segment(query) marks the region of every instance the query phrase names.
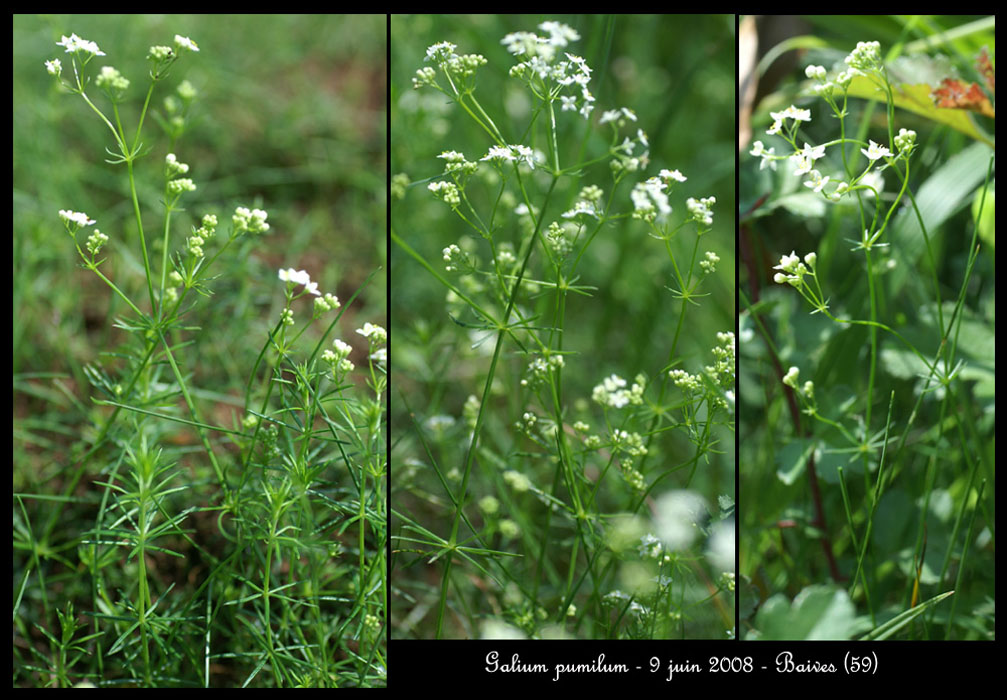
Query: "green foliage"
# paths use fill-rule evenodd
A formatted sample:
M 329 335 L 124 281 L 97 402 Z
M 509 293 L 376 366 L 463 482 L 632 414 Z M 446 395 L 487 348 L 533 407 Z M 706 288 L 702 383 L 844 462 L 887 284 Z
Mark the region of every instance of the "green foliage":
M 384 317 L 384 285 L 378 269 L 384 255 L 384 148 L 384 17 L 94 15 L 77 17 L 14 17 L 15 144 L 14 301 L 14 574 L 21 588 L 14 604 L 14 685 L 21 687 L 326 687 L 381 686 L 385 683 L 386 499 L 384 351 L 369 324 Z M 357 370 L 333 366 L 326 345 L 342 335 Z M 56 43 L 72 31 L 97 42 L 102 54 L 86 48 L 69 53 Z
M 949 72 L 985 87 L 976 59 L 982 46 L 996 55 L 993 18 L 849 16 L 807 18 L 814 38 L 788 78 L 767 87 L 754 109 L 753 140 L 763 140 L 761 160 L 741 152 L 741 226 L 740 490 L 743 503 L 739 571 L 746 600 L 741 617 L 744 638 L 989 639 L 996 631 L 988 609 L 995 589 L 995 264 L 985 206 L 993 202 L 995 123 L 980 112 L 936 108 L 929 94 Z M 879 40 L 881 61 L 853 78 L 848 93 L 836 86 L 858 42 Z M 810 121 L 783 120 L 782 135 L 764 135 L 775 114 L 791 104 L 810 111 Z M 811 143 L 828 147 L 810 174 L 795 178 L 795 151 L 811 152 Z M 807 181 L 817 172 L 832 179 L 818 192 Z
M 393 569 L 393 636 L 404 638 L 503 636 L 605 638 L 724 638 L 733 629 L 733 574 L 723 552 L 733 552 L 733 499 L 733 447 L 733 339 L 717 335 L 733 329 L 734 34 L 731 16 L 416 16 L 392 17 L 392 99 L 393 379 Z M 594 110 L 585 120 L 582 87 L 515 66 L 532 55 L 507 52 L 533 32 L 548 37 L 550 20 L 568 24 L 580 37 L 557 50 L 553 66 L 581 75 L 580 57 L 589 67 Z M 686 198 L 716 197 L 712 226 L 690 211 Z M 639 187 L 664 169 L 670 215 L 663 216 L 661 197 Z M 720 260 L 705 273 L 706 251 Z M 678 168 L 689 178 L 681 183 L 669 173 Z M 711 369 L 723 360 L 731 370 Z

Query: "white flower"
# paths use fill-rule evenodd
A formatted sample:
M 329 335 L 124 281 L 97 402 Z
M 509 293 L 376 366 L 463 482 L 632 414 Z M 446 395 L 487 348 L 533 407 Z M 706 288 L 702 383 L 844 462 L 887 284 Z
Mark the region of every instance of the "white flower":
M 580 35 L 572 28 L 562 23 L 554 21 L 547 21 L 539 24 L 540 29 L 550 34 L 549 43 L 554 46 L 561 48 L 566 47 L 570 41 L 580 41 Z
M 308 286 L 311 282 L 309 274 L 304 270 L 296 270 L 292 268 L 280 269 L 278 276 L 280 280 L 288 282 Z
M 892 154 L 888 148 L 870 140 L 868 149 L 861 149 L 861 151 L 866 157 L 872 161 L 875 161 L 881 158 L 891 156 Z
M 47 71 L 50 75 L 59 76 L 61 73 L 61 63 L 59 59 L 54 59 L 50 61 L 45 61 L 45 66 Z
M 805 73 L 808 78 L 813 78 L 824 82 L 826 75 L 826 69 L 822 66 L 810 65 L 806 67 Z
M 685 549 L 691 545 L 698 533 L 697 524 L 706 510 L 705 500 L 696 492 L 684 490 L 677 490 L 665 494 L 658 498 L 655 507 L 655 522 L 658 535 L 666 547 L 672 551 L 679 551 Z
M 187 37 L 185 37 L 176 34 L 174 38 L 175 43 L 178 47 L 187 49 L 198 53 L 199 49 L 196 43 Z
M 387 339 L 387 331 L 382 327 L 366 322 L 363 328 L 355 330 L 357 333 L 366 337 L 373 343 L 384 343 Z
M 100 50 L 95 42 L 85 40 L 72 33 L 70 37 L 62 36 L 61 41 L 57 42 L 57 45 L 66 47 L 66 53 L 73 53 L 79 51 L 84 51 L 93 55 L 102 56 L 107 55 Z
M 823 178 L 818 170 L 811 170 L 809 174 L 809 180 L 803 184 L 807 187 L 812 188 L 815 193 L 820 193 L 824 187 L 829 182 L 830 178 L 827 176 Z
M 786 374 L 783 378 L 783 383 L 797 390 L 797 385 L 799 374 L 799 369 L 795 366 L 791 366 Z
M 808 173 L 812 170 L 812 161 L 808 158 L 800 153 L 794 153 L 789 159 L 796 164 L 796 167 L 793 174 L 799 176 Z
M 677 169 L 670 171 L 666 169 L 662 169 L 659 173 L 659 177 L 665 180 L 674 180 L 680 182 L 684 182 L 688 179 Z
M 797 265 L 800 261 L 800 258 L 793 252 L 789 255 L 783 255 L 780 260 L 780 264 L 778 266 L 774 266 L 773 269 L 783 270 L 784 272 L 793 273 Z
M 76 212 L 68 210 L 60 210 L 59 213 L 60 217 L 67 223 L 75 223 L 79 227 L 88 226 L 97 222 L 91 219 L 84 212 Z
M 750 153 L 752 155 L 761 158 L 760 166 L 760 170 L 764 169 L 768 165 L 771 169 L 776 170 L 776 161 L 774 156 L 775 152 L 775 147 L 773 148 L 766 149 L 761 141 L 756 141 Z
M 825 145 L 821 146 L 813 147 L 809 144 L 806 141 L 804 147 L 801 151 L 801 155 L 807 158 L 812 162 L 823 157 L 825 153 Z
M 707 556 L 714 569 L 726 572 L 733 572 L 735 568 L 735 527 L 733 519 L 718 522 L 713 525 L 707 545 Z
M 811 121 L 811 114 L 810 109 L 800 109 L 792 105 L 788 107 L 788 108 L 781 112 L 771 112 L 770 115 L 776 121 L 781 121 L 787 119 L 793 119 L 796 121 Z

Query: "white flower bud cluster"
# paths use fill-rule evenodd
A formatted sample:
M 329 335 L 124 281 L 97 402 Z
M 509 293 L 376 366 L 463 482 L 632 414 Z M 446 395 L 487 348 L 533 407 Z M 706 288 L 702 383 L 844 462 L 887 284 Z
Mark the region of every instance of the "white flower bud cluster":
M 694 392 L 699 391 L 702 387 L 702 381 L 699 376 L 691 374 L 684 370 L 679 369 L 669 370 L 669 377 L 677 387 L 686 392 Z
M 550 355 L 547 357 L 537 357 L 531 361 L 527 370 L 529 377 L 521 379 L 520 384 L 524 387 L 535 387 L 547 380 L 552 371 L 560 369 L 565 366 L 565 361 L 562 355 Z
M 333 341 L 333 350 L 327 349 L 322 353 L 321 357 L 322 361 L 330 365 L 334 374 L 339 378 L 344 376 L 354 369 L 354 365 L 348 358 L 352 349 L 350 345 L 338 338 Z
M 908 156 L 912 152 L 915 147 L 917 135 L 915 131 L 901 128 L 898 135 L 894 139 L 894 143 L 900 155 Z
M 631 197 L 634 207 L 633 217 L 650 222 L 667 217 L 672 211 L 665 189 L 667 189 L 667 184 L 660 177 L 653 177 L 636 185 L 631 193 Z
M 846 65 L 855 71 L 868 72 L 881 69 L 880 43 L 876 41 L 872 42 L 859 42 L 853 52 L 844 59 Z
M 709 274 L 715 272 L 716 268 L 716 265 L 720 260 L 719 256 L 715 253 L 711 251 L 706 251 L 704 255 L 705 259 L 700 261 L 700 266 L 704 273 L 705 274 Z
M 478 168 L 478 163 L 465 160 L 464 154 L 456 151 L 444 151 L 437 157 L 446 160 L 445 172 L 452 173 L 456 172 L 466 174 L 474 173 Z
M 364 326 L 355 332 L 367 338 L 372 346 L 387 342 L 387 332 L 383 327 L 366 322 Z
M 118 70 L 110 66 L 103 66 L 95 81 L 96 86 L 105 90 L 113 101 L 119 100 L 130 85 L 130 81 L 121 75 Z
M 545 241 L 549 248 L 557 258 L 562 259 L 569 255 L 572 249 L 572 243 L 566 232 L 564 225 L 557 222 L 552 222 L 547 229 L 544 235 Z
M 693 198 L 688 198 L 686 204 L 692 219 L 698 223 L 708 227 L 713 225 L 713 216 L 712 205 L 716 203 L 716 198 L 712 196 L 697 200 Z
M 86 247 L 89 252 L 93 256 L 97 255 L 100 251 L 101 247 L 109 241 L 108 236 L 95 229 L 93 233 L 89 237 L 86 243 Z
M 453 83 L 464 82 L 472 78 L 479 67 L 488 63 L 484 56 L 476 54 L 460 55 L 455 53 L 457 46 L 450 42 L 440 42 L 431 46 L 427 50 L 425 60 L 436 63 L 439 68 L 446 73 Z M 413 81 L 414 88 L 436 85 L 436 71 L 431 67 L 426 67 L 417 71 Z
M 326 293 L 315 298 L 314 303 L 315 311 L 319 314 L 340 308 L 341 304 L 338 298 L 334 294 Z
M 179 161 L 174 153 L 168 153 L 165 158 L 165 172 L 168 179 L 188 173 L 189 169 L 189 165 Z
M 525 492 L 531 489 L 532 485 L 528 477 L 520 472 L 513 470 L 509 470 L 504 473 L 503 476 L 504 481 L 516 492 Z
M 774 275 L 774 282 L 781 284 L 786 283 L 798 288 L 803 282 L 803 278 L 806 274 L 813 273 L 817 257 L 816 253 L 812 252 L 805 256 L 804 262 L 793 252 L 789 255 L 781 256 L 780 263 L 772 269 L 782 270 Z
M 196 191 L 196 186 L 190 178 L 177 178 L 179 179 L 170 180 L 167 185 L 168 193 L 176 196 L 186 192 Z
M 642 437 L 638 433 L 617 429 L 611 435 L 613 451 L 618 452 L 625 452 L 632 456 L 642 456 L 647 454 L 647 448 L 644 446 Z
M 453 208 L 458 207 L 461 202 L 460 195 L 457 187 L 454 183 L 445 181 L 436 181 L 429 183 L 428 188 L 437 198 L 443 201 Z
M 233 216 L 232 221 L 235 235 L 246 232 L 257 234 L 268 231 L 270 227 L 266 221 L 268 214 L 264 210 L 258 209 L 250 210 L 244 207 L 237 207 Z
M 643 403 L 643 392 L 645 388 L 645 378 L 641 375 L 636 376 L 635 383 L 627 390 L 627 381 L 617 375 L 613 374 L 608 377 L 600 384 L 594 387 L 591 398 L 600 405 L 615 408 L 622 408 L 630 404 L 639 405 Z

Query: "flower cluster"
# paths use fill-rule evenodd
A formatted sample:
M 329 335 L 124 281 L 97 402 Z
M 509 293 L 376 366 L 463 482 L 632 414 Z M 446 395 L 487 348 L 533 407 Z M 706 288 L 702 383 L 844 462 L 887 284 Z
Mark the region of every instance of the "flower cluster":
M 571 252 L 573 244 L 567 233 L 566 226 L 557 222 L 552 222 L 547 229 L 544 235 L 545 241 L 552 254 L 561 260 L 567 256 Z M 567 224 L 572 227 L 574 224 Z
M 774 274 L 774 281 L 779 284 L 787 283 L 793 286 L 798 287 L 802 285 L 804 276 L 810 272 L 813 273 L 817 257 L 814 252 L 808 253 L 805 257 L 805 261 L 801 262 L 800 258 L 793 252 L 789 255 L 783 255 L 780 260 L 780 264 L 772 268 L 782 271 Z
M 174 153 L 168 153 L 165 158 L 165 174 L 169 179 L 179 175 L 188 173 L 189 169 L 189 165 L 178 161 Z
M 110 66 L 103 66 L 94 83 L 99 87 L 103 89 L 114 102 L 121 100 L 130 83 L 118 70 Z
M 82 212 L 76 212 L 68 210 L 61 210 L 58 212 L 71 234 L 76 232 L 81 227 L 92 225 L 97 221 L 92 219 Z
M 459 207 L 461 200 L 458 188 L 454 183 L 445 181 L 435 181 L 428 184 L 428 188 L 437 198 L 443 201 L 453 208 Z
M 89 55 L 85 58 L 85 62 L 93 56 L 105 56 L 106 54 L 99 49 L 98 45 L 94 42 L 83 39 L 72 33 L 69 37 L 63 35 L 60 41 L 55 43 L 66 48 L 66 53 L 74 53 L 83 52 Z
M 814 405 L 814 383 L 810 380 L 806 381 L 803 385 L 799 385 L 799 368 L 795 366 L 791 366 L 788 371 L 784 376 L 782 380 L 783 384 L 787 385 L 800 395 L 802 395 Z
M 855 71 L 866 72 L 879 70 L 882 67 L 880 53 L 880 43 L 876 41 L 871 42 L 859 42 L 854 50 L 845 59 L 845 64 Z
M 642 375 L 636 376 L 634 384 L 626 390 L 627 381 L 614 374 L 604 379 L 602 383 L 594 387 L 591 398 L 600 405 L 615 408 L 622 408 L 630 404 L 638 405 L 643 403 L 643 393 L 646 382 Z
M 614 452 L 625 452 L 631 456 L 642 456 L 647 454 L 647 448 L 644 446 L 642 437 L 637 433 L 633 433 L 620 429 L 613 431 L 611 436 L 612 442 L 612 447 Z
M 322 295 L 318 290 L 318 286 L 316 282 L 311 281 L 309 273 L 304 270 L 296 270 L 292 268 L 286 269 L 280 269 L 278 275 L 279 279 L 288 283 L 288 289 L 292 289 L 296 285 L 303 285 L 306 292 L 316 296 Z
M 634 207 L 633 217 L 649 222 L 666 218 L 672 211 L 665 189 L 667 188 L 667 183 L 659 177 L 653 177 L 636 185 L 630 194 Z
M 788 129 L 791 133 L 796 132 L 798 122 L 811 122 L 811 114 L 810 109 L 800 109 L 792 105 L 781 112 L 771 112 L 770 115 L 774 121 L 770 128 L 766 133 L 770 135 L 782 134 L 786 120 L 794 120 Z
M 92 257 L 98 254 L 102 246 L 108 242 L 108 236 L 95 229 L 86 241 L 86 247 Z
M 562 355 L 552 354 L 547 357 L 537 357 L 532 360 L 528 367 L 529 378 L 522 378 L 520 382 L 523 387 L 536 386 L 547 380 L 552 371 L 560 369 L 565 365 L 565 361 Z
M 250 210 L 244 207 L 237 207 L 232 218 L 233 230 L 233 235 L 238 235 L 245 232 L 256 234 L 263 233 L 269 230 L 270 227 L 266 220 L 268 213 L 260 209 L 256 209 Z
M 200 228 L 194 229 L 193 234 L 187 241 L 188 248 L 191 254 L 198 258 L 203 257 L 203 251 L 202 246 L 208 238 L 214 235 L 217 224 L 217 219 L 215 215 L 209 214 L 203 217 Z
M 708 227 L 712 226 L 713 218 L 712 205 L 716 203 L 716 198 L 712 196 L 697 200 L 693 198 L 688 198 L 686 204 L 692 219 L 698 223 Z
M 372 346 L 387 342 L 387 332 L 383 327 L 366 322 L 362 328 L 356 330 L 357 333 L 367 338 Z
M 691 374 L 684 370 L 679 369 L 669 370 L 669 377 L 677 387 L 688 393 L 697 392 L 702 388 L 702 380 L 700 376 Z
M 553 21 L 540 23 L 539 28 L 549 36 L 541 36 L 531 32 L 517 32 L 506 35 L 501 42 L 510 53 L 523 60 L 510 69 L 510 76 L 520 78 L 539 94 L 548 95 L 550 100 L 560 99 L 562 111 L 574 111 L 587 120 L 594 108 L 595 99 L 588 87 L 592 71 L 583 58 L 574 54 L 563 52 L 564 60 L 558 54 L 571 43 L 580 39 L 579 34 L 567 25 Z
M 478 170 L 478 163 L 466 160 L 464 154 L 456 151 L 444 151 L 437 157 L 446 160 L 445 172 L 450 173 L 469 174 Z
M 705 368 L 707 373 L 722 387 L 729 388 L 734 386 L 736 359 L 736 341 L 734 332 L 718 332 L 716 337 L 719 344 L 713 347 L 711 351 L 715 359 L 715 363 Z
M 716 265 L 720 260 L 719 256 L 715 253 L 711 251 L 707 251 L 704 255 L 705 259 L 700 261 L 700 266 L 704 273 L 705 274 L 709 274 L 715 272 L 716 268 Z
M 479 67 L 486 64 L 486 59 L 481 55 L 476 54 L 460 55 L 455 53 L 457 46 L 450 42 L 442 42 L 430 46 L 427 50 L 425 60 L 436 63 L 438 67 L 448 78 L 453 90 L 458 93 L 458 85 L 465 85 L 469 82 Z M 416 75 L 413 79 L 413 85 L 416 89 L 426 86 L 438 87 L 436 80 L 436 71 L 431 67 L 426 67 L 417 71 Z
M 322 361 L 329 364 L 335 376 L 339 379 L 354 369 L 354 365 L 348 358 L 352 350 L 351 346 L 340 339 L 336 338 L 332 344 L 334 349 L 326 349 L 321 356 Z
M 583 215 L 590 216 L 596 219 L 600 217 L 598 207 L 603 196 L 603 191 L 597 185 L 590 185 L 582 189 L 576 202 L 573 208 L 563 213 L 562 217 L 568 219 L 573 219 Z
M 531 148 L 521 145 L 508 145 L 504 146 L 492 146 L 484 157 L 479 160 L 484 161 L 493 161 L 497 163 L 512 162 L 523 163 L 530 169 L 534 169 L 536 165 L 536 157 L 534 152 Z
M 868 196 L 873 196 L 880 187 L 878 171 L 871 171 L 876 162 L 892 158 L 893 154 L 888 146 L 871 140 L 861 152 L 869 161 L 863 173 L 848 182 L 825 175 L 815 168 L 815 163 L 825 155 L 826 145 L 813 146 L 805 142 L 803 149 L 796 146 L 797 129 L 799 122 L 811 120 L 810 110 L 792 106 L 783 111 L 770 113 L 774 121 L 767 134 L 781 136 L 791 144 L 793 151 L 789 156 L 776 156 L 775 148 L 768 148 L 760 141 L 754 142 L 750 155 L 761 158 L 760 169 L 770 167 L 775 170 L 777 160 L 788 157 L 794 165 L 794 175 L 806 177 L 804 186 L 833 202 L 837 202 L 853 189 L 863 189 Z M 845 60 L 848 68 L 830 80 L 826 69 L 819 65 L 808 65 L 804 74 L 815 82 L 813 92 L 823 97 L 837 115 L 842 117 L 845 108 L 836 101 L 834 94 L 838 91 L 846 91 L 855 76 L 882 70 L 879 42 L 859 42 L 857 47 Z M 902 128 L 894 143 L 900 157 L 908 158 L 915 146 L 916 133 Z M 825 189 L 831 181 L 836 187 L 830 192 Z M 788 127 L 787 120 L 793 120 Z

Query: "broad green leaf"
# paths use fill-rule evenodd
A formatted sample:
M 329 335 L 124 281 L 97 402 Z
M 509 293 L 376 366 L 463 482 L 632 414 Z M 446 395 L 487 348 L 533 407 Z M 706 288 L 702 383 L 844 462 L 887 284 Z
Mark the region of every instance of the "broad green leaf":
M 772 201 L 771 208 L 782 207 L 797 216 L 813 218 L 824 216 L 826 203 L 823 197 L 812 192 L 797 192 L 780 197 Z
M 796 439 L 783 447 L 778 453 L 776 461 L 778 478 L 786 485 L 792 485 L 804 472 L 807 461 L 815 446 L 815 441 L 806 439 Z
M 975 189 L 984 181 L 991 150 L 980 142 L 971 145 L 948 159 L 918 190 L 915 198 L 929 235 L 932 239 L 938 228 L 969 202 Z M 892 244 L 911 265 L 898 265 L 892 273 L 892 293 L 897 293 L 905 281 L 906 275 L 911 274 L 911 267 L 925 252 L 925 240 L 916 214 L 911 207 L 906 207 L 896 215 L 892 230 Z M 970 232 L 962 230 L 948 231 L 952 236 L 967 236 Z
M 976 123 L 969 110 L 938 108 L 931 96 L 932 91 L 939 86 L 941 78 L 936 77 L 943 72 L 946 77 L 950 70 L 933 65 L 934 60 L 924 56 L 917 56 L 900 60 L 893 63 L 891 76 L 893 97 L 895 106 L 917 114 L 940 124 L 944 124 L 961 132 L 973 139 L 995 148 L 995 140 L 983 131 Z M 883 102 L 887 102 L 887 94 L 876 81 L 868 76 L 861 75 L 854 78 L 848 89 L 848 95 L 868 99 L 875 99 Z M 900 82 L 897 76 L 900 72 L 912 79 L 921 79 L 934 82 Z M 901 72 L 895 67 L 901 67 Z
M 755 628 L 759 631 L 758 638 L 764 640 L 839 640 L 850 639 L 864 630 L 865 622 L 857 617 L 854 605 L 846 591 L 829 585 L 815 585 L 806 588 L 795 597 L 792 603 L 782 594 L 773 595 L 762 606 L 755 618 Z
M 991 186 L 983 199 L 983 188 L 977 190 L 972 203 L 972 216 L 975 221 L 978 216 L 978 232 L 982 241 L 988 245 L 991 249 L 995 250 L 995 189 Z M 982 209 L 980 218 L 980 205 Z

